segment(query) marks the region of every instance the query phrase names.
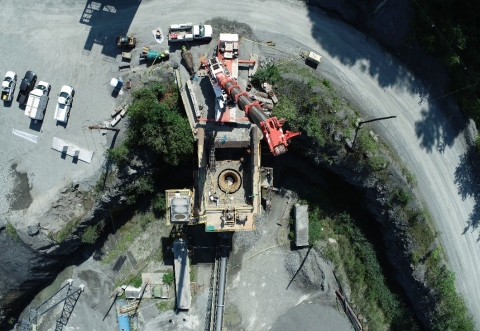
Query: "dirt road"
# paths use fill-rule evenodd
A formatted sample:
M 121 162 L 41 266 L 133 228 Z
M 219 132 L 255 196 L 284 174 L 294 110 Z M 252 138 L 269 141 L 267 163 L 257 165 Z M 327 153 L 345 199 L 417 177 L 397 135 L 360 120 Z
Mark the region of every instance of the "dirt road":
M 151 30 L 159 26 L 165 31 L 170 23 L 200 22 L 219 16 L 249 24 L 257 35 L 275 36 L 277 46 L 292 53 L 302 51 L 289 46 L 292 39 L 321 54 L 323 59 L 319 69 L 336 85 L 344 89 L 348 98 L 355 101 L 366 118 L 397 115 L 395 120 L 377 123 L 376 130 L 400 156 L 407 166 L 417 175 L 419 190 L 435 221 L 451 265 L 457 276 L 457 286 L 465 296 L 470 312 L 480 312 L 480 289 L 476 284 L 480 276 L 480 259 L 477 230 L 464 232 L 475 204 L 471 195 L 462 196 L 455 182 L 455 172 L 466 149 L 464 138 L 457 127 L 449 123 L 458 119 L 446 117 L 439 109 L 426 89 L 392 57 L 366 36 L 341 22 L 331 19 L 318 10 L 294 1 L 264 1 L 242 0 L 235 2 L 220 0 L 213 5 L 211 1 L 117 1 L 91 2 L 78 0 L 61 2 L 54 5 L 39 3 L 3 2 L 0 20 L 6 40 L 0 46 L 1 55 L 0 70 L 15 69 L 20 76 L 35 64 L 46 78 L 48 72 L 53 75 L 54 93 L 64 83 L 74 84 L 84 89 L 76 88 L 77 94 L 71 120 L 66 129 L 45 123 L 38 134 L 46 143 L 37 147 L 12 135 L 12 120 L 18 130 L 24 124 L 25 115 L 11 115 L 20 112 L 16 103 L 10 108 L 2 108 L 1 138 L 11 143 L 0 148 L 1 153 L 8 156 L 0 162 L 19 163 L 18 170 L 29 173 L 34 201 L 68 179 L 89 175 L 101 166 L 101 156 L 93 166 L 67 163 L 48 147 L 53 135 L 63 135 L 101 153 L 101 146 L 105 144 L 100 136 L 84 136 L 82 127 L 86 121 L 100 122 L 116 103 L 105 84 L 112 77 L 117 76 L 118 52 L 113 43 L 114 36 L 127 33 L 136 35 L 142 44 L 152 43 Z M 51 108 L 56 100 L 52 96 L 46 118 L 54 117 Z M 475 319 L 480 326 L 480 315 L 476 314 Z

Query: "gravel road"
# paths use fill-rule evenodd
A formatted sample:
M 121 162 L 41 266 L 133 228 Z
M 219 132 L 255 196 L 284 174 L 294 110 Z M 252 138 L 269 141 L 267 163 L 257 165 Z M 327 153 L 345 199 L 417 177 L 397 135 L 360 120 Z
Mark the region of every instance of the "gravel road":
M 445 116 L 439 109 L 439 104 L 450 107 L 443 98 L 431 101 L 439 96 L 429 96 L 427 91 L 395 58 L 388 54 L 366 36 L 341 22 L 330 18 L 319 10 L 294 1 L 264 1 L 242 0 L 234 2 L 219 0 L 213 5 L 210 1 L 109 1 L 90 3 L 98 7 L 87 8 L 88 2 L 79 0 L 50 3 L 3 1 L 0 18 L 4 39 L 1 47 L 0 71 L 15 70 L 21 76 L 30 68 L 39 71 L 39 78 L 52 80 L 54 96 L 61 85 L 67 83 L 84 88 L 78 89 L 71 120 L 66 129 L 55 125 L 52 118 L 55 98 L 51 98 L 46 120 L 40 132 L 29 130 L 27 120 L 14 101 L 10 109 L 0 106 L 2 119 L 0 126 L 1 140 L 9 142 L 1 145 L 2 162 L 19 162 L 18 170 L 29 173 L 34 200 L 54 190 L 62 181 L 91 174 L 101 166 L 102 137 L 90 133 L 85 137 L 82 128 L 85 122 L 101 122 L 116 104 L 104 82 L 117 75 L 118 50 L 113 45 L 114 36 L 128 32 L 137 36 L 142 43 L 151 43 L 151 30 L 159 26 L 166 31 L 169 24 L 187 21 L 200 22 L 219 16 L 249 24 L 257 35 L 275 35 L 277 46 L 290 51 L 302 51 L 289 48 L 292 39 L 320 53 L 323 57 L 319 70 L 346 94 L 368 118 L 397 115 L 397 119 L 378 123 L 374 128 L 390 145 L 417 176 L 419 191 L 430 211 L 441 236 L 451 267 L 456 272 L 458 289 L 465 295 L 471 313 L 480 311 L 480 288 L 475 284 L 480 277 L 480 259 L 477 229 L 466 231 L 475 202 L 471 195 L 462 197 L 455 182 L 455 171 L 467 149 L 462 132 L 458 128 L 458 118 Z M 94 165 L 74 164 L 62 158 L 48 147 L 54 135 L 62 135 L 97 152 Z M 11 127 L 40 135 L 38 146 L 11 134 Z M 474 319 L 480 326 L 480 314 L 475 314 Z

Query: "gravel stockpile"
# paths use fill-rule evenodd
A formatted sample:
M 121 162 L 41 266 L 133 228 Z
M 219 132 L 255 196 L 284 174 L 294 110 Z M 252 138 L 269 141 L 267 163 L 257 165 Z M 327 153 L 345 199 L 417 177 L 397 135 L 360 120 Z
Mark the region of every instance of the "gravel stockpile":
M 256 227 L 255 231 L 246 231 L 236 232 L 234 235 L 234 245 L 240 248 L 247 248 L 255 244 L 261 236 L 262 232 L 264 228 L 265 213 L 261 213 L 263 214 L 258 215 L 256 219 Z
M 287 271 L 292 277 L 292 282 L 299 286 L 314 290 L 324 289 L 325 272 L 324 274 L 321 258 L 314 249 L 304 249 L 290 252 L 285 259 L 285 267 Z

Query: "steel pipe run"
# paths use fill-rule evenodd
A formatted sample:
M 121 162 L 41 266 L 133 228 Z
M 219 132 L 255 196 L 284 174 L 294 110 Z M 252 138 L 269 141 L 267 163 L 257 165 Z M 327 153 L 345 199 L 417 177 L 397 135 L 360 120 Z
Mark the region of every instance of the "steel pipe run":
M 226 253 L 222 254 L 220 267 L 219 284 L 217 303 L 216 325 L 215 328 L 216 331 L 222 331 L 223 320 L 224 304 L 225 285 L 226 279 L 226 270 L 227 260 Z M 226 248 L 223 248 L 222 251 L 226 250 Z

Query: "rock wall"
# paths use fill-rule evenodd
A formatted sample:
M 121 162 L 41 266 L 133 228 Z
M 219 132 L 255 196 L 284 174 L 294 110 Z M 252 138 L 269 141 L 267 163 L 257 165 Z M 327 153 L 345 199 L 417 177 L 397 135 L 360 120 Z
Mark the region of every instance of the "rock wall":
M 76 254 L 82 244 L 81 235 L 86 227 L 92 224 L 96 224 L 102 220 L 107 219 L 116 208 L 123 205 L 125 198 L 121 189 L 124 185 L 128 184 L 133 177 L 125 174 L 113 182 L 105 193 L 97 199 L 93 207 L 79 222 L 71 235 L 64 242 L 58 243 L 47 236 L 48 231 L 39 226 L 30 226 L 26 229 L 16 229 L 16 234 L 12 233 L 12 228 L 8 229 L 6 219 L 0 219 L 0 272 L 0 329 L 5 328 L 10 317 L 15 316 L 21 312 L 36 293 L 51 283 L 72 259 L 72 254 Z M 73 188 L 69 187 L 62 190 L 44 217 L 52 217 L 57 214 L 67 212 L 71 205 L 78 202 L 78 190 L 82 190 L 82 183 Z M 85 190 L 91 190 L 91 186 L 86 184 Z
M 397 212 L 400 207 L 390 200 L 388 190 L 384 182 L 371 173 L 364 172 L 358 165 L 349 164 L 347 150 L 328 151 L 330 155 L 335 154 L 334 163 L 323 162 L 322 166 L 339 176 L 346 182 L 360 189 L 364 194 L 365 205 L 380 227 L 383 242 L 387 250 L 386 255 L 390 264 L 395 269 L 394 281 L 402 288 L 415 310 L 417 316 L 421 322 L 427 329 L 431 328 L 431 314 L 435 307 L 431 291 L 426 286 L 422 267 L 414 268 L 410 261 L 411 252 L 413 247 L 407 235 L 408 224 L 405 219 L 399 217 Z M 393 166 L 389 166 L 388 170 L 389 174 L 388 181 L 390 185 L 394 183 L 400 187 L 404 186 L 408 190 L 410 190 L 400 171 Z

